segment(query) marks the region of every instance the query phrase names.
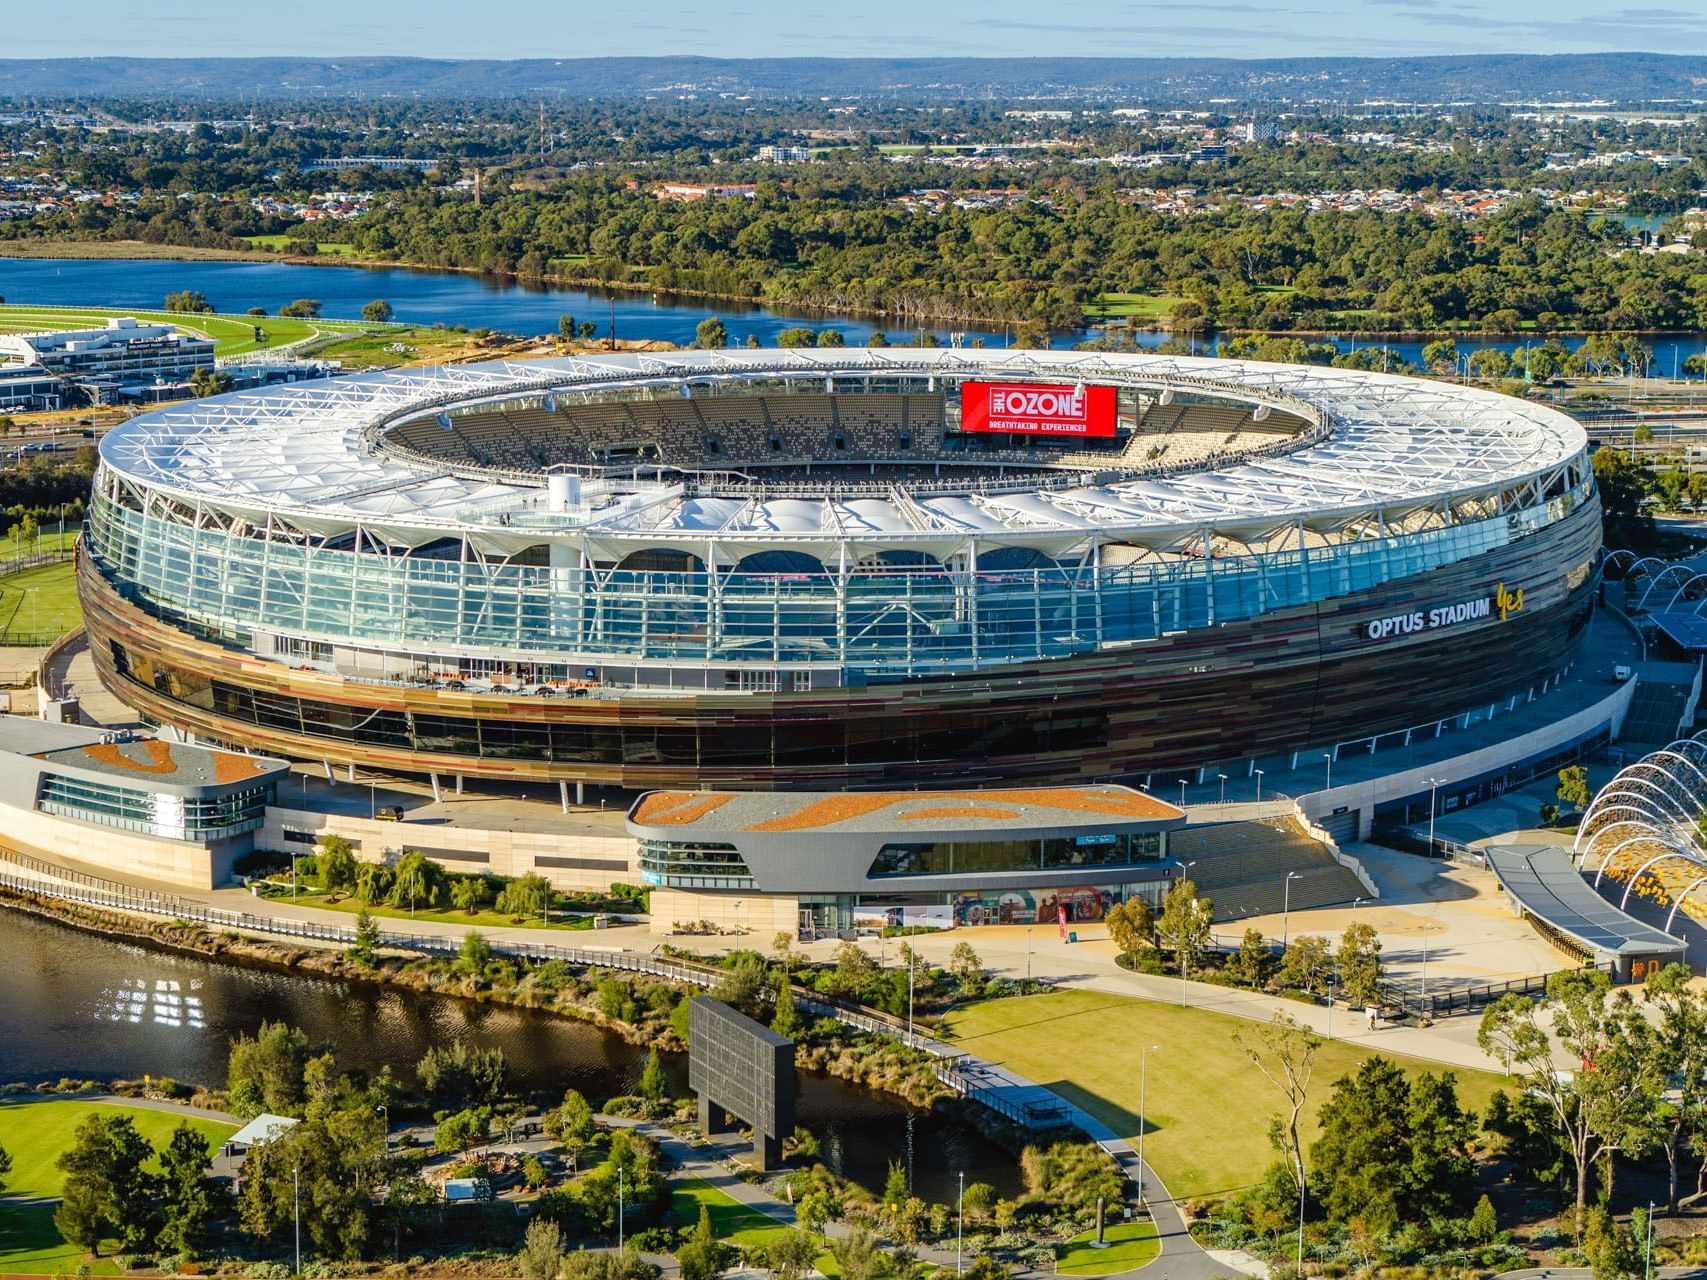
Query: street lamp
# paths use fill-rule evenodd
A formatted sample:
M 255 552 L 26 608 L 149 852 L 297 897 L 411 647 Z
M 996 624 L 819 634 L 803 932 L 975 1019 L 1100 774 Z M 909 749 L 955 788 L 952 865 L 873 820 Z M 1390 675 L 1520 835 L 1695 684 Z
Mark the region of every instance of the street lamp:
M 1147 1126 L 1146 1096 L 1147 1080 L 1147 1056 L 1149 1051 L 1159 1051 L 1160 1045 L 1149 1045 L 1141 1050 L 1141 1072 L 1138 1150 L 1138 1199 L 1141 1210 L 1144 1202 L 1144 1179 L 1146 1168 L 1144 1162 L 1144 1139 Z
M 386 1104 L 379 1104 L 376 1108 L 376 1112 L 382 1115 L 385 1127 L 382 1138 L 382 1150 L 389 1152 L 389 1112 Z
M 1289 941 L 1289 911 L 1290 885 L 1293 880 L 1303 878 L 1301 873 L 1294 871 L 1287 874 L 1284 884 L 1283 909 L 1283 952 Z
M 1180 806 L 1183 810 L 1185 806 L 1186 799 L 1187 779 L 1182 778 L 1179 780 L 1180 790 Z
M 912 1048 L 914 1044 L 913 1026 L 914 1022 L 914 984 L 917 953 L 909 945 L 908 950 L 908 1004 L 907 1027 L 907 1045 Z
M 300 1237 L 300 1201 L 299 1166 L 293 1163 L 292 1171 L 293 1177 L 293 1215 L 295 1250 L 295 1263 L 294 1274 L 300 1276 L 302 1271 L 301 1264 Z
M 1333 759 L 1333 752 L 1326 752 L 1322 755 L 1326 763 L 1326 780 L 1325 791 L 1332 791 L 1332 779 L 1331 775 Z
M 1253 773 L 1256 780 L 1256 800 L 1260 805 L 1261 799 L 1261 788 L 1264 771 L 1260 769 L 1254 769 Z
M 962 1274 L 963 1252 L 964 1197 L 964 1170 L 958 1174 L 959 1184 L 957 1215 L 957 1230 L 956 1275 Z
M 1432 777 L 1427 780 L 1430 786 L 1429 834 L 1428 839 L 1428 857 L 1434 857 L 1435 846 L 1436 792 L 1442 780 Z
M 622 1252 L 624 1244 L 624 1213 L 625 1209 L 624 1192 L 625 1192 L 623 1170 L 619 1164 L 618 1170 L 619 1192 L 618 1250 L 619 1256 Z
M 1223 773 L 1218 775 L 1218 779 L 1220 783 L 1220 803 L 1225 804 L 1226 798 L 1226 785 L 1229 777 Z

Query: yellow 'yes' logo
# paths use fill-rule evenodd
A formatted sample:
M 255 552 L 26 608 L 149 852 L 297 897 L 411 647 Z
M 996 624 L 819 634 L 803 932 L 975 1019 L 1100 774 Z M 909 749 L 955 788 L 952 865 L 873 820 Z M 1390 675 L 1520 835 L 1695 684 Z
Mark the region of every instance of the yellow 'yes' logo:
M 1494 604 L 1502 622 L 1513 614 L 1522 611 L 1524 607 L 1524 591 L 1521 587 L 1514 592 L 1508 592 L 1503 582 L 1496 586 Z

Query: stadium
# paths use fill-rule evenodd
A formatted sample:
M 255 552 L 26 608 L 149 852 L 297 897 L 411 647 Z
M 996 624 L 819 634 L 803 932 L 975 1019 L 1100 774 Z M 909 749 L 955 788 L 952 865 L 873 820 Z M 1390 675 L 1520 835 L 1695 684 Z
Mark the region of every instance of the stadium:
M 143 414 L 105 436 L 78 576 L 92 652 L 103 682 L 149 718 L 214 742 L 296 759 L 417 774 L 648 789 L 817 792 L 1134 783 L 1402 729 L 1531 690 L 1568 666 L 1597 589 L 1601 519 L 1583 431 L 1560 412 L 1474 388 L 1349 370 L 1129 354 L 894 348 L 617 354 L 381 372 L 220 397 Z

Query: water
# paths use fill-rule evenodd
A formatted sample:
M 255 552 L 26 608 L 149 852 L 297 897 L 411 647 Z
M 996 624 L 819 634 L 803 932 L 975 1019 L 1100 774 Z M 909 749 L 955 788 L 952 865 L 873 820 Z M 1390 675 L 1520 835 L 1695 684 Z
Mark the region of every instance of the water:
M 274 262 L 0 259 L 0 297 L 10 302 L 43 305 L 161 308 L 166 293 L 188 288 L 203 293 L 220 312 L 238 313 L 258 305 L 272 312 L 297 298 L 318 298 L 328 319 L 360 319 L 362 306 L 376 298 L 389 301 L 399 321 L 492 328 L 527 336 L 556 333 L 562 314 L 597 323 L 601 337 L 608 335 L 613 305 L 618 337 L 690 344 L 701 319 L 721 316 L 738 346 L 751 335 L 770 346 L 783 329 L 799 326 L 840 329 L 849 345 L 861 345 L 880 326 L 896 341 L 905 341 L 909 331 L 864 320 L 763 308 L 746 304 L 640 293 L 575 290 L 496 277 L 412 269 L 317 266 Z M 1654 353 L 1653 375 L 1672 377 L 1688 356 L 1707 352 L 1707 333 L 1678 333 L 1644 337 Z M 1422 341 L 1298 333 L 1305 341 L 1330 341 L 1341 351 L 1383 344 L 1413 364 L 1421 364 Z M 1536 339 L 1459 335 L 1456 341 L 1462 354 L 1486 347 L 1515 352 Z M 1067 331 L 1050 336 L 1051 345 L 1063 349 L 1094 335 L 1094 331 Z M 1161 331 L 1137 331 L 1133 336 L 1139 347 L 1156 347 L 1173 336 Z M 964 329 L 966 343 L 982 337 L 989 346 L 1005 345 L 1001 331 Z M 1203 354 L 1213 353 L 1214 337 L 1198 344 Z M 1583 339 L 1565 338 L 1565 347 L 1574 349 Z M 939 341 L 950 341 L 947 329 L 936 329 Z
M 490 328 L 525 336 L 557 333 L 561 315 L 598 324 L 600 338 L 609 335 L 613 306 L 618 337 L 692 344 L 699 321 L 715 315 L 725 320 L 732 344 L 743 345 L 751 334 L 770 347 L 782 330 L 799 326 L 840 329 L 848 345 L 862 345 L 880 325 L 862 320 L 633 291 L 587 291 L 501 277 L 423 270 L 230 261 L 0 259 L 0 297 L 9 303 L 161 309 L 168 293 L 186 289 L 201 292 L 218 311 L 237 314 L 257 305 L 273 313 L 296 298 L 319 299 L 326 318 L 360 320 L 363 305 L 378 298 L 391 303 L 396 321 Z M 967 343 L 979 337 L 997 347 L 1004 341 L 1000 331 L 965 329 Z M 884 325 L 892 340 L 904 342 L 913 330 Z M 949 343 L 949 330 L 938 329 L 938 340 Z M 1062 335 L 1060 345 L 1070 345 L 1077 335 Z
M 375 1071 L 387 1064 L 405 1079 L 428 1046 L 462 1040 L 503 1049 L 519 1091 L 555 1098 L 572 1086 L 595 1100 L 635 1090 L 643 1063 L 643 1052 L 586 1024 L 542 1014 L 377 986 L 334 982 L 210 962 L 89 935 L 0 906 L 0 951 L 10 957 L 7 982 L 0 983 L 0 1081 L 71 1078 L 104 1080 L 166 1074 L 182 1082 L 223 1085 L 229 1041 L 239 1033 L 253 1034 L 263 1020 L 285 1021 L 305 1029 L 312 1043 L 330 1045 L 342 1067 Z M 966 1123 L 935 1113 L 915 1113 L 899 1103 L 835 1080 L 799 1076 L 798 1117 L 820 1137 L 824 1162 L 839 1174 L 880 1192 L 890 1159 L 911 1161 L 916 1191 L 933 1201 L 953 1198 L 957 1173 L 995 1185 L 1005 1197 L 1019 1192 L 1019 1176 L 1013 1158 Z M 666 1062 L 674 1087 L 685 1090 L 685 1059 Z

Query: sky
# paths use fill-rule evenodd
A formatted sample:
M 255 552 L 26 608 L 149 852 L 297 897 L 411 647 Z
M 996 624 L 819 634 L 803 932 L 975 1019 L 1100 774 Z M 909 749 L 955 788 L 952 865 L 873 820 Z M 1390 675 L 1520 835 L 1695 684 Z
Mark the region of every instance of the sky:
M 1054 0 L 805 0 L 643 0 L 615 6 L 579 0 L 292 0 L 288 5 L 218 4 L 210 0 L 83 0 L 71 6 L 0 0 L 0 57 L 342 55 L 350 54 L 493 58 L 674 54 L 737 56 L 1389 56 L 1499 52 L 1588 52 L 1617 50 L 1707 54 L 1707 5 L 1658 0 L 1633 5 L 1607 0 Z

